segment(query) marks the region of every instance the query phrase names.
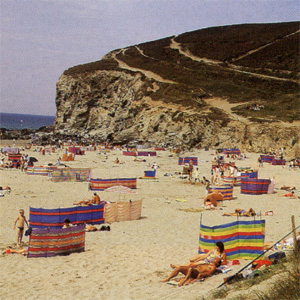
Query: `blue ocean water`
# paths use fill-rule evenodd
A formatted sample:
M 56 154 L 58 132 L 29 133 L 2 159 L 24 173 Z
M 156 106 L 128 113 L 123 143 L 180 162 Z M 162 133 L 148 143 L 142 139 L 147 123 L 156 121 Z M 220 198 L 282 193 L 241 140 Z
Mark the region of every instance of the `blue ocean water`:
M 43 126 L 48 126 L 53 124 L 56 117 L 52 116 L 34 115 L 20 114 L 4 113 L 0 113 L 0 128 L 13 129 L 38 129 Z

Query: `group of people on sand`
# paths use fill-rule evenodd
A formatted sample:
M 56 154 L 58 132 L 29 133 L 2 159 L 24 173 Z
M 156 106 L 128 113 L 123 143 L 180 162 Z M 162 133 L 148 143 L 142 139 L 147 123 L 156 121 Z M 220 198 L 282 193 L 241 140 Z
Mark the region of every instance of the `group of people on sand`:
M 173 270 L 169 276 L 161 282 L 167 282 L 181 273 L 186 276 L 180 280 L 178 284 L 180 286 L 187 284 L 194 280 L 200 280 L 212 275 L 216 272 L 217 269 L 221 264 L 226 265 L 227 263 L 227 259 L 226 255 L 224 251 L 224 243 L 220 241 L 216 243 L 216 247 L 207 253 L 205 254 L 200 254 L 196 256 L 191 258 L 188 264 L 180 265 L 176 265 L 172 264 L 170 265 Z

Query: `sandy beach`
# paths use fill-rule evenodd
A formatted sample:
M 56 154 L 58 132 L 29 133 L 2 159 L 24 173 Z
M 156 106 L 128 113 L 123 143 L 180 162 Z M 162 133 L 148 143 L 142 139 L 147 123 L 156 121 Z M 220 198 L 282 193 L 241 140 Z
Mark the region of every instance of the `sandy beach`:
M 183 170 L 178 164 L 178 156 L 168 151 L 157 151 L 158 157 L 146 157 L 146 162 L 134 162 L 132 157 L 123 156 L 121 150 L 113 150 L 108 155 L 107 159 L 96 151 L 88 152 L 82 156 L 76 156 L 75 161 L 65 163 L 71 167 L 88 167 L 92 169 L 92 178 L 142 177 L 145 170 L 150 170 L 154 162 L 158 163 L 157 180 L 137 180 L 137 194 L 120 194 L 109 192 L 99 192 L 102 201 L 116 201 L 143 200 L 142 218 L 138 220 L 112 223 L 110 232 L 104 231 L 86 233 L 85 252 L 49 258 L 27 258 L 21 255 L 0 255 L 1 274 L 0 279 L 0 299 L 45 299 L 49 300 L 94 299 L 195 299 L 201 295 L 207 295 L 221 283 L 225 277 L 232 275 L 249 261 L 243 260 L 239 266 L 233 266 L 231 272 L 207 278 L 204 282 L 199 282 L 183 287 L 179 287 L 159 282 L 171 272 L 170 263 L 180 264 L 187 263 L 189 258 L 197 254 L 198 248 L 200 214 L 204 225 L 218 225 L 235 221 L 237 217 L 227 217 L 221 215 L 225 212 L 233 212 L 236 207 L 248 210 L 251 206 L 256 212 L 261 212 L 266 222 L 266 241 L 277 241 L 291 230 L 291 215 L 295 216 L 296 226 L 300 224 L 300 199 L 281 198 L 277 196 L 285 193 L 278 189 L 284 185 L 296 187 L 296 195 L 300 197 L 300 170 L 289 170 L 288 166 L 274 166 L 264 163 L 263 168 L 258 168 L 257 160 L 259 153 L 246 153 L 247 159 L 235 161 L 238 167 L 251 167 L 258 170 L 258 178 L 271 178 L 275 176 L 275 193 L 256 196 L 244 195 L 240 193 L 240 187 L 234 187 L 234 200 L 225 201 L 222 210 L 207 210 L 199 213 L 205 194 L 205 185 L 191 184 L 186 180 L 173 176 L 164 176 L 164 174 Z M 87 182 L 74 183 L 68 182 L 55 183 L 42 176 L 30 176 L 15 169 L 0 169 L 1 186 L 9 185 L 12 189 L 11 193 L 0 199 L 0 245 L 1 251 L 16 244 L 16 232 L 12 228 L 21 208 L 25 209 L 25 216 L 29 219 L 29 207 L 46 208 L 72 207 L 74 202 L 91 198 L 93 193 L 89 191 Z M 215 150 L 206 151 L 201 150 L 193 152 L 186 152 L 180 156 L 198 156 L 200 175 L 210 178 L 211 163 L 215 155 Z M 30 149 L 24 152 L 38 159 L 36 166 L 55 163 L 62 152 L 43 155 Z M 264 216 L 265 212 L 270 210 L 274 212 L 273 216 Z M 117 156 L 122 164 L 113 163 Z M 23 242 L 28 243 L 28 237 L 24 236 Z M 175 199 L 183 199 L 187 202 L 179 202 Z M 187 208 L 198 212 L 187 212 Z

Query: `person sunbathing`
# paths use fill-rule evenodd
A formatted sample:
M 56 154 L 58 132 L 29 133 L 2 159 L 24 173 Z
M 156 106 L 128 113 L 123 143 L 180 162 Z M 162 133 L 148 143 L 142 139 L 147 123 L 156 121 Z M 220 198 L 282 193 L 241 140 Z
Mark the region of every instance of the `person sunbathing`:
M 178 286 L 182 286 L 186 283 L 190 283 L 193 279 L 202 279 L 211 275 L 215 273 L 216 269 L 220 266 L 221 262 L 221 258 L 216 258 L 210 263 L 205 264 L 190 266 L 176 266 L 171 264 L 171 267 L 174 268 L 174 269 L 170 275 L 165 279 L 160 282 L 166 282 L 178 275 L 180 273 L 184 274 L 186 276 L 180 280 Z
M 224 251 L 225 247 L 223 243 L 224 242 L 219 241 L 216 243 L 216 247 L 211 250 L 207 253 L 203 254 L 199 254 L 195 256 L 190 259 L 190 264 L 187 266 L 191 266 L 191 264 L 196 264 L 211 263 L 216 257 L 221 259 L 221 263 L 224 265 L 228 264 L 227 263 L 227 259 L 226 254 Z
M 234 213 L 225 213 L 221 216 L 244 216 L 248 217 L 257 215 L 256 214 L 255 212 L 251 207 L 248 211 L 238 208 L 236 208 Z
M 9 248 L 2 252 L 3 256 L 5 254 L 15 254 L 13 253 L 24 255 L 24 256 L 27 255 L 28 251 L 28 247 L 24 247 L 26 248 L 18 249 L 11 249 Z
M 280 197 L 287 197 L 295 199 L 299 199 L 298 198 L 294 193 L 294 191 L 290 191 L 292 192 L 289 192 L 283 195 L 277 195 Z

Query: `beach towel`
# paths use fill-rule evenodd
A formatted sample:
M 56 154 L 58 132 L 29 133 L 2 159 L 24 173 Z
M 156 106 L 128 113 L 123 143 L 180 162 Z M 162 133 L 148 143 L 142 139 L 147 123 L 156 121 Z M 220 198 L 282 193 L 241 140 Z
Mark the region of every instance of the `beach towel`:
M 47 227 L 56 228 L 60 228 L 63 226 L 65 218 L 68 218 L 72 224 L 78 224 L 86 222 L 88 224 L 92 224 L 92 225 L 104 223 L 104 215 L 103 217 L 104 209 L 104 202 L 99 205 L 85 206 L 79 206 L 68 208 L 49 209 L 37 208 L 30 207 L 29 220 L 30 226 L 33 228 L 43 228 Z
M 39 229 L 33 229 L 29 239 L 28 252 L 27 258 L 42 257 L 51 257 L 59 255 L 67 255 L 76 252 L 80 252 L 84 251 L 85 247 L 85 224 L 62 229 L 55 229 L 51 228 Z
M 200 223 L 199 249 L 199 253 L 207 253 L 215 247 L 216 242 L 220 241 L 224 243 L 226 256 L 229 260 L 236 259 L 253 259 L 264 252 L 265 225 L 265 220 L 254 220 L 252 221 L 237 221 L 221 225 L 211 226 L 206 226 Z

